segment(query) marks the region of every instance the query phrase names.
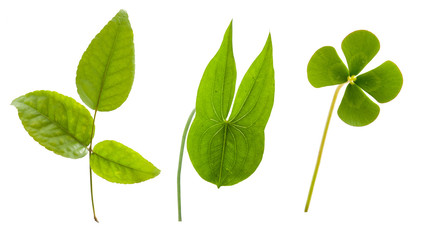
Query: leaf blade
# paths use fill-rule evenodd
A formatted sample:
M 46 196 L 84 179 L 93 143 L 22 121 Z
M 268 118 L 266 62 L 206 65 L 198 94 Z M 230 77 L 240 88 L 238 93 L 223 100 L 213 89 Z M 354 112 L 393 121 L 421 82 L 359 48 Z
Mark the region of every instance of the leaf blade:
M 343 83 L 347 81 L 348 74 L 348 69 L 339 57 L 334 47 L 326 46 L 319 49 L 314 53 L 309 62 L 307 66 L 307 76 L 309 81 L 312 86 L 317 88 L 339 84 Z
M 358 76 L 355 83 L 368 93 L 380 103 L 385 103 L 390 101 L 394 99 L 399 93 L 403 84 L 403 77 L 398 67 L 394 63 L 390 61 L 386 61 L 378 67 L 370 71 L 365 73 Z
M 344 96 L 338 109 L 338 114 L 341 119 L 346 123 L 352 126 L 365 126 L 371 123 L 376 119 L 379 114 L 380 110 L 379 106 L 369 99 L 361 89 L 356 85 L 348 84 Z
M 215 119 L 219 121 L 225 120 L 229 112 L 233 100 L 235 88 L 237 72 L 233 53 L 232 42 L 232 21 L 225 32 L 225 33 L 220 47 L 216 54 L 209 63 L 204 72 L 198 89 L 196 103 L 196 115 L 202 116 L 208 119 Z
M 135 69 L 135 59 L 133 37 L 133 32 L 127 14 L 124 10 L 120 10 L 112 19 L 96 36 L 91 42 L 81 59 L 78 66 L 76 80 L 77 89 L 80 97 L 87 106 L 95 110 L 104 111 L 111 111 L 121 106 L 126 100 L 129 94 L 133 84 Z
M 201 113 L 196 112 L 196 116 L 192 124 L 188 135 L 187 148 L 192 164 L 198 173 L 203 179 L 220 187 L 233 185 L 238 183 L 249 177 L 256 169 L 261 161 L 264 149 L 264 129 L 271 112 L 274 98 L 274 72 L 273 65 L 271 36 L 269 36 L 263 50 L 251 66 L 244 78 L 239 88 L 230 118 L 226 120 L 219 121 L 215 119 L 209 119 Z
M 106 140 L 97 144 L 94 148 L 90 158 L 90 164 L 93 171 L 99 176 L 111 182 L 126 184 L 138 183 L 155 177 L 161 172 L 155 166 L 144 158 L 138 153 L 130 148 L 118 142 L 110 140 Z
M 360 73 L 363 69 L 374 57 L 378 52 L 380 48 L 380 43 L 376 36 L 372 33 L 368 31 L 364 30 L 359 30 L 353 32 L 346 36 L 342 43 L 341 47 L 343 51 L 346 58 L 349 70 L 350 76 L 356 75 Z
M 275 86 L 273 62 L 273 53 L 271 36 L 270 33 L 262 51 L 261 52 L 251 65 L 243 78 L 236 95 L 233 108 L 230 117 L 230 123 L 233 123 L 245 126 L 251 126 L 256 123 L 260 127 L 263 129 L 267 123 L 273 106 Z
M 59 155 L 69 158 L 77 159 L 83 157 L 87 154 L 87 147 L 90 142 L 93 120 L 88 110 L 83 106 L 71 98 L 52 91 L 35 91 L 17 98 L 11 103 L 18 109 L 18 113 L 24 127 L 32 138 L 47 149 L 54 152 Z

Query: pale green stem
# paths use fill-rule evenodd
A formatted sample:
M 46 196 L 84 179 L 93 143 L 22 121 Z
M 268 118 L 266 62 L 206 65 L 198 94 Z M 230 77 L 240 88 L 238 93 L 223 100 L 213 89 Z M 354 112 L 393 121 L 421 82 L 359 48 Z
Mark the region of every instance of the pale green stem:
M 97 218 L 95 213 L 95 209 L 93 195 L 92 180 L 92 171 L 91 167 L 89 167 L 90 175 L 90 185 L 91 197 L 92 207 L 94 218 L 95 221 L 99 223 L 98 219 Z
M 333 97 L 329 112 L 325 126 L 322 139 L 321 141 L 320 148 L 318 154 L 317 161 L 313 175 L 311 184 L 305 207 L 305 212 L 307 212 L 309 208 L 310 203 L 314 187 L 317 176 L 318 171 L 321 159 L 324 146 L 328 129 L 335 104 L 338 94 L 340 90 L 345 83 L 341 84 L 337 87 Z
M 95 212 L 95 208 L 93 195 L 92 178 L 92 170 L 90 164 L 89 164 L 90 180 L 90 187 L 91 197 L 92 207 L 94 218 L 95 221 L 99 223 L 99 222 L 96 216 Z M 90 145 L 89 150 L 89 162 L 92 154 L 92 142 L 94 134 L 95 124 L 95 120 L 97 112 L 97 109 L 96 109 L 94 114 L 93 121 L 91 137 Z
M 182 138 L 181 147 L 180 151 L 178 168 L 177 179 L 177 187 L 178 207 L 178 221 L 182 221 L 181 208 L 181 187 L 180 185 L 181 175 L 182 161 L 187 133 L 191 122 L 196 111 L 196 109 L 194 109 L 191 113 L 187 121 L 183 134 Z

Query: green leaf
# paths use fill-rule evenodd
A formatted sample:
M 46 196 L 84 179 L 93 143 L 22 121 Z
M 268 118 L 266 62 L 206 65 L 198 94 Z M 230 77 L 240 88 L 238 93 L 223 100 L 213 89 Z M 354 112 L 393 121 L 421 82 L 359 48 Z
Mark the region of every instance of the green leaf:
M 370 62 L 380 49 L 380 43 L 376 36 L 370 32 L 365 30 L 359 30 L 349 34 L 343 41 L 341 46 L 343 51 L 346 58 L 349 69 L 350 76 L 356 75 L 360 73 L 365 66 Z
M 264 149 L 264 130 L 272 109 L 274 96 L 274 75 L 271 36 L 269 36 L 264 48 L 245 75 L 239 88 L 229 120 L 219 118 L 215 114 L 215 106 L 221 106 L 221 97 L 202 97 L 202 95 L 212 96 L 215 92 L 215 87 L 222 78 L 224 71 L 217 71 L 217 65 L 225 65 L 226 57 L 221 60 L 211 61 L 206 70 L 200 85 L 196 105 L 196 116 L 189 131 L 187 149 L 193 165 L 200 176 L 207 181 L 220 186 L 234 185 L 250 176 L 256 169 L 261 161 Z M 228 83 L 222 85 L 225 87 L 224 92 L 231 92 L 235 84 Z M 234 65 L 229 65 L 225 72 L 234 72 Z M 231 35 L 230 39 L 223 38 L 231 43 Z M 227 81 L 235 81 L 230 77 Z M 219 52 L 225 50 L 221 47 Z
M 346 123 L 353 126 L 363 126 L 367 125 L 371 123 L 376 119 L 379 114 L 380 110 L 379 106 L 369 99 L 366 95 L 357 85 L 353 84 L 348 84 L 341 103 L 338 109 L 338 114 L 341 119 Z
M 325 46 L 317 50 L 311 58 L 309 62 L 307 67 L 307 71 L 308 79 L 312 86 L 317 88 L 327 86 L 339 84 L 346 82 L 349 74 L 347 68 L 338 55 L 336 51 L 333 47 L 329 46 Z
M 138 183 L 155 177 L 161 172 L 154 165 L 141 156 L 141 155 L 130 148 L 118 142 L 110 140 L 106 140 L 97 144 L 94 148 L 90 158 L 90 164 L 93 171 L 99 176 L 111 182 L 126 184 Z
M 397 96 L 401 89 L 403 82 L 403 78 L 401 73 L 398 67 L 391 61 L 387 61 L 378 67 L 368 72 L 358 76 L 355 83 L 368 93 L 380 103 L 385 103 L 392 100 Z
M 232 22 L 231 22 L 224 35 L 223 41 L 217 53 L 209 63 L 205 70 L 200 83 L 197 96 L 196 112 L 204 116 L 208 119 L 214 119 L 217 121 L 224 121 L 227 117 L 233 100 L 237 75 L 232 46 Z
M 29 134 L 31 136 L 44 147 L 62 156 L 75 159 L 83 157 L 88 153 L 86 147 L 90 144 L 93 120 L 88 110 L 82 105 L 71 98 L 52 91 L 35 91 L 17 98 L 11 103 L 18 109 L 18 113 L 24 127 Z
M 243 78 L 238 90 L 229 122 L 231 123 L 249 127 L 255 125 L 263 129 L 265 128 L 271 112 L 274 100 L 274 74 L 272 48 L 271 34 L 270 33 L 262 51 L 252 64 Z
M 117 14 L 96 36 L 92 41 L 80 60 L 77 72 L 76 83 L 78 92 L 81 98 L 86 105 L 95 110 L 104 111 L 110 111 L 119 107 L 124 103 L 128 96 L 132 87 L 135 71 L 133 33 L 127 14 L 124 10 L 120 10 Z

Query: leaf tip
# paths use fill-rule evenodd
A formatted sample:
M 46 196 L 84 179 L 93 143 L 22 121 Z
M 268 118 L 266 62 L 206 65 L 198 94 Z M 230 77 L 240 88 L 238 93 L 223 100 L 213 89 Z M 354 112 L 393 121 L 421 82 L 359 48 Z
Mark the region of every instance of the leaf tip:
M 162 171 L 153 165 L 155 169 L 154 171 L 153 178 L 158 176 L 161 172 Z
M 129 18 L 128 15 L 127 11 L 126 11 L 123 9 L 121 9 L 115 16 L 113 19 L 117 19 L 115 20 L 118 21 L 119 24 L 125 22 L 127 22 Z
M 123 9 L 120 9 L 118 13 L 116 14 L 123 17 L 128 17 L 127 11 Z
M 267 44 L 271 46 L 272 45 L 271 32 L 269 32 L 267 40 Z
M 20 97 L 16 98 L 9 104 L 15 107 L 18 107 L 16 105 L 17 101 L 19 98 Z
M 230 38 L 231 36 L 232 30 L 233 20 L 233 18 L 230 22 L 230 23 L 227 28 L 226 32 L 227 33 L 225 34 L 230 33 Z

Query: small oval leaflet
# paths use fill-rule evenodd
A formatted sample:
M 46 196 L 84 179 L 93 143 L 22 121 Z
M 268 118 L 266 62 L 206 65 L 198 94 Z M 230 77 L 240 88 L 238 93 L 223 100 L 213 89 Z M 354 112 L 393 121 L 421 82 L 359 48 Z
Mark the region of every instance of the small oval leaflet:
M 120 10 L 116 15 L 96 36 L 92 41 L 80 60 L 77 71 L 76 83 L 78 92 L 80 97 L 86 105 L 95 110 L 102 111 L 111 111 L 121 106 L 127 98 L 131 90 L 134 78 L 135 70 L 135 58 L 133 38 L 133 32 L 126 11 Z
M 106 140 L 99 143 L 94 147 L 90 160 L 90 164 L 94 172 L 101 177 L 111 182 L 127 184 L 138 183 L 153 178 L 161 172 L 155 166 L 144 158 L 138 153 L 130 148 L 118 142 L 110 140 Z
M 18 114 L 26 131 L 39 143 L 47 149 L 59 155 L 69 158 L 75 159 L 84 157 L 87 153 L 87 147 L 91 140 L 91 134 L 93 118 L 85 107 L 71 98 L 52 91 L 35 91 L 17 98 L 12 103 L 18 110 Z

